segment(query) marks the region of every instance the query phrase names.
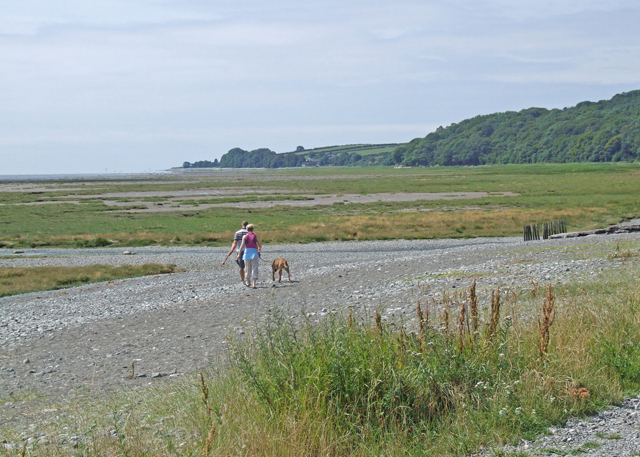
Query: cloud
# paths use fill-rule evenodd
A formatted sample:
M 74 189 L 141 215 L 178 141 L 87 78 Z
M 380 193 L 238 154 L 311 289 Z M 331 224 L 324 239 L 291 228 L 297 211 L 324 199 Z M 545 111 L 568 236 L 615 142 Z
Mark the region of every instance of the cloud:
M 106 0 L 90 2 L 52 0 L 45 3 L 28 0 L 0 6 L 0 120 L 0 155 L 30 153 L 44 164 L 56 161 L 65 145 L 89 155 L 113 154 L 122 150 L 140 157 L 136 163 L 154 162 L 158 148 L 181 164 L 184 154 L 209 154 L 205 158 L 214 159 L 233 146 L 286 149 L 288 144 L 322 145 L 343 142 L 395 142 L 425 135 L 433 126 L 444 125 L 480 113 L 538 105 L 568 106 L 583 100 L 611 97 L 615 92 L 640 87 L 640 35 L 636 25 L 640 20 L 640 6 L 630 1 L 495 0 L 413 1 L 326 1 L 307 3 L 284 1 L 142 1 Z

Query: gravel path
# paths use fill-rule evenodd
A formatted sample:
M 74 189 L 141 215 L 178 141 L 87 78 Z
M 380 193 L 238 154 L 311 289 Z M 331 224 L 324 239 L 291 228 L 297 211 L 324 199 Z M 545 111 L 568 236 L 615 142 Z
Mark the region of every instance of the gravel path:
M 549 428 L 550 435 L 533 442 L 523 440 L 519 446 L 508 446 L 504 448 L 505 452 L 514 454 L 522 452 L 526 455 L 539 456 L 590 455 L 604 457 L 627 457 L 640 455 L 640 397 L 626 399 L 620 406 L 613 407 L 599 414 L 584 420 L 570 419 L 563 429 Z M 484 456 L 493 456 L 494 452 L 489 452 Z
M 620 260 L 606 258 L 620 241 L 639 242 L 640 233 L 528 242 L 513 238 L 322 243 L 301 245 L 266 245 L 263 254 L 268 261 L 281 256 L 289 260 L 293 282 L 272 283 L 269 263 L 262 263 L 257 291 L 241 285 L 235 264 L 222 267 L 221 262 L 229 248 L 153 247 L 134 249 L 135 255 L 123 255 L 123 249 L 61 250 L 30 250 L 16 258 L 0 259 L 0 266 L 19 266 L 172 263 L 186 272 L 94 284 L 65 290 L 33 293 L 0 299 L 0 400 L 10 393 L 15 399 L 35 391 L 48 398 L 64 398 L 81 388 L 103 391 L 156 382 L 158 378 L 177 376 L 203 367 L 216 358 L 224 347 L 227 332 L 243 332 L 243 326 L 259 317 L 268 306 L 289 307 L 293 315 L 302 310 L 314 318 L 336 309 L 350 306 L 370 314 L 374 308 L 385 307 L 384 319 L 413 319 L 417 299 L 435 298 L 444 290 L 461 290 L 477 277 L 480 291 L 496 287 L 530 287 L 531 282 L 558 284 L 620 266 Z M 30 402 L 13 401 L 0 408 L 0 426 L 21 422 Z M 129 379 L 132 361 L 135 365 L 135 378 Z M 634 413 L 635 427 L 640 424 Z

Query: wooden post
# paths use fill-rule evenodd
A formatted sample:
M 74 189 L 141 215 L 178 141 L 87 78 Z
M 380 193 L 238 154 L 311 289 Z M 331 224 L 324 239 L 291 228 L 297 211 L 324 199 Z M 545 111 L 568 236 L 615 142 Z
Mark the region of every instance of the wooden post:
M 523 228 L 523 237 L 524 241 L 547 239 L 552 235 L 563 233 L 567 233 L 566 220 L 558 220 L 556 221 L 549 221 L 538 224 L 524 225 Z

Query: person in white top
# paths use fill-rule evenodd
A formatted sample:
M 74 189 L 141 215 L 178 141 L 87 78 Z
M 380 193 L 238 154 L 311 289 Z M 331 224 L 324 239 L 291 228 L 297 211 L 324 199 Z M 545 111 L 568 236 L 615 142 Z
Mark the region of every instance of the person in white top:
M 241 225 L 242 227 L 241 229 L 235 232 L 232 246 L 230 250 L 222 264 L 224 266 L 227 260 L 236 248 L 240 246 L 243 238 L 248 232 L 246 228 L 248 224 L 248 221 L 243 221 Z M 238 251 L 239 258 L 236 262 L 240 268 L 239 272 L 240 274 L 241 280 L 244 284 L 245 273 L 244 269 L 245 265 L 243 258 L 243 252 Z

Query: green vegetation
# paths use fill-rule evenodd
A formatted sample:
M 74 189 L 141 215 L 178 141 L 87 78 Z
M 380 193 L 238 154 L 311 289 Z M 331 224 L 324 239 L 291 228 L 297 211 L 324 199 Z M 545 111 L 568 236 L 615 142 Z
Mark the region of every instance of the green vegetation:
M 262 148 L 251 151 L 246 151 L 239 148 L 234 148 L 222 156 L 220 160 L 220 168 L 271 168 L 294 167 L 300 166 L 304 162 L 304 158 L 294 153 L 278 154 L 266 148 Z
M 219 160 L 215 158 L 213 162 L 207 160 L 197 161 L 193 163 L 188 162 L 184 162 L 183 164 L 183 168 L 212 168 L 219 167 L 220 165 L 218 161 Z
M 213 162 L 205 160 L 192 163 L 188 162 L 183 162 L 183 168 L 268 168 L 299 167 L 304 165 L 319 166 L 331 165 L 336 166 L 363 166 L 380 165 L 383 159 L 397 147 L 403 144 L 382 144 L 378 145 L 362 144 L 323 147 L 306 150 L 300 145 L 295 151 L 279 154 L 267 148 L 261 148 L 251 151 L 247 151 L 240 148 L 234 148 L 223 155 L 219 163 L 216 158 Z
M 582 447 L 586 449 L 598 449 L 602 447 L 602 444 L 594 442 L 586 442 Z
M 327 153 L 330 154 L 337 155 L 343 153 L 357 153 L 362 156 L 383 154 L 392 151 L 396 148 L 404 144 L 399 143 L 393 143 L 389 144 L 359 144 L 336 146 L 319 147 L 317 148 L 296 150 L 295 152 L 308 158 Z
M 268 318 L 242 339 L 231 339 L 227 361 L 203 375 L 141 389 L 120 392 L 107 398 L 86 397 L 50 409 L 53 420 L 48 423 L 49 442 L 30 444 L 31 455 L 66 454 L 74 445 L 76 453 L 96 455 L 259 455 L 264 456 L 467 455 L 484 446 L 497 446 L 539 436 L 550 426 L 559 426 L 569 417 L 593 413 L 640 389 L 640 353 L 633 349 L 640 344 L 640 289 L 635 265 L 593 282 L 572 284 L 554 291 L 520 289 L 505 296 L 496 290 L 474 300 L 471 290 L 443 302 L 449 318 L 417 311 L 419 324 L 391 325 L 368 315 L 330 314 L 317 321 L 292 319 L 290 311 L 271 311 Z M 18 443 L 20 431 L 3 430 L 4 438 Z M 77 436 L 76 441 L 64 443 L 59 434 L 63 426 L 67 436 Z M 540 315 L 545 337 L 532 313 Z M 598 443 L 586 443 L 582 449 L 597 449 Z M 556 312 L 555 320 L 543 319 Z
M 63 289 L 84 284 L 151 275 L 171 273 L 175 272 L 175 265 L 145 264 L 137 266 L 125 265 L 121 266 L 97 265 L 82 267 L 28 267 L 6 268 L 0 267 L 0 297 L 39 291 Z
M 229 243 L 241 219 L 252 220 L 265 243 L 311 242 L 320 238 L 327 240 L 507 236 L 522 234 L 522 225 L 551 220 L 566 220 L 570 231 L 601 227 L 640 215 L 640 165 L 620 163 L 616 164 L 562 164 L 500 165 L 477 167 L 385 168 L 338 168 L 328 167 L 217 173 L 186 180 L 180 175 L 149 181 L 122 182 L 91 182 L 65 190 L 61 185 L 37 194 L 29 192 L 0 192 L 0 245 L 6 249 L 47 246 L 95 246 L 99 245 L 132 246 L 159 244 L 195 244 L 220 245 Z M 306 200 L 322 195 L 369 195 L 379 193 L 435 193 L 449 194 L 455 192 L 514 192 L 514 196 L 448 200 L 378 201 L 363 203 L 294 206 L 286 205 L 286 200 Z M 202 199 L 181 197 L 164 200 L 156 196 L 132 198 L 129 193 L 141 194 L 163 192 L 170 196 L 182 191 L 203 192 Z M 170 211 L 157 212 L 135 203 L 144 199 L 171 207 Z M 127 208 L 105 204 L 118 199 L 132 202 Z M 195 203 L 226 204 L 220 207 L 200 208 Z M 256 201 L 256 206 L 240 208 L 234 203 Z M 211 198 L 211 190 L 234 193 Z M 283 203 L 268 207 L 270 201 Z
M 393 163 L 414 166 L 455 165 L 472 165 L 506 163 L 575 162 L 601 162 L 634 161 L 640 159 L 640 90 L 615 95 L 612 99 L 596 102 L 583 102 L 571 108 L 549 110 L 542 108 L 530 108 L 515 112 L 508 112 L 479 116 L 437 130 L 422 138 L 418 138 L 392 152 L 385 163 Z
M 381 144 L 377 145 L 361 144 L 356 145 L 334 146 L 317 148 L 296 152 L 307 159 L 307 164 L 313 165 L 324 166 L 330 165 L 335 166 L 366 166 L 381 165 L 387 156 L 402 144 Z

